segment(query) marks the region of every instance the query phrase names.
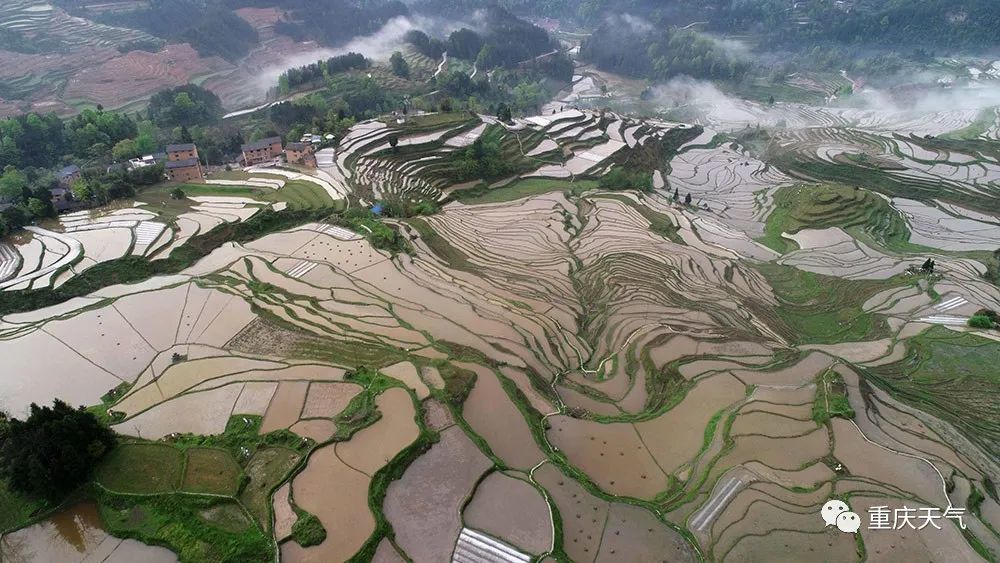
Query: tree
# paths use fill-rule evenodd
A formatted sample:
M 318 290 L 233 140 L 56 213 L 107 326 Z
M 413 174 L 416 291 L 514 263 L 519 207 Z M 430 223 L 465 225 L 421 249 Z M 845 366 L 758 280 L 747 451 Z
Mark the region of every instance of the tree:
M 177 187 L 170 191 L 170 195 L 171 199 L 179 200 L 183 199 L 187 196 L 181 187 Z
M 390 147 L 392 147 L 394 151 L 397 147 L 399 142 L 399 138 L 397 134 L 393 134 L 389 136 L 388 140 Z
M 921 271 L 925 273 L 929 273 L 929 274 L 934 272 L 935 262 L 932 258 L 928 258 L 921 267 Z
M 685 196 L 685 205 L 691 205 L 692 201 L 692 197 L 690 193 L 687 193 Z
M 193 84 L 188 84 L 158 92 L 151 97 L 147 111 L 149 119 L 161 127 L 187 126 L 216 123 L 224 113 L 221 101 L 217 95 L 210 91 Z
M 26 206 L 29 212 L 35 217 L 44 217 L 48 215 L 51 207 L 51 204 L 34 197 L 27 199 Z
M 675 202 L 679 202 L 680 198 L 679 194 L 679 190 L 676 186 L 673 195 L 673 199 Z
M 88 201 L 92 199 L 94 195 L 89 182 L 84 179 L 79 179 L 72 184 L 71 191 L 75 200 L 80 201 Z
M 992 323 L 996 324 L 1000 324 L 1000 315 L 996 311 L 984 308 L 979 310 L 975 313 L 975 316 L 983 316 L 989 319 Z
M 75 200 L 80 201 L 91 201 L 102 204 L 107 202 L 111 193 L 108 184 L 96 179 L 89 179 L 83 178 L 75 182 L 71 187 L 71 191 Z M 124 193 L 115 194 L 119 196 L 127 195 L 128 190 L 123 190 Z
M 404 35 L 404 40 L 413 46 L 417 51 L 426 56 L 433 59 L 437 59 L 441 57 L 446 47 L 440 40 L 432 39 L 425 33 L 419 30 L 410 30 Z
M 28 184 L 27 176 L 22 172 L 12 166 L 8 165 L 0 176 L 0 202 L 19 202 L 24 196 L 24 191 Z
M 452 32 L 448 39 L 448 51 L 451 56 L 462 59 L 471 60 L 476 59 L 484 45 L 482 38 L 475 32 L 466 28 Z
M 32 496 L 58 500 L 89 479 L 94 467 L 116 444 L 116 437 L 113 431 L 102 425 L 94 415 L 82 408 L 74 409 L 57 399 L 51 407 L 41 407 L 32 403 L 27 420 L 10 419 L 6 424 L 0 444 L 0 475 L 6 478 L 11 488 Z
M 112 148 L 112 155 L 114 159 L 118 161 L 127 160 L 141 155 L 140 151 L 135 140 L 129 139 L 125 139 L 119 142 Z
M 408 63 L 403 56 L 401 52 L 395 51 L 390 58 L 390 63 L 392 68 L 392 72 L 397 76 L 404 78 L 409 78 L 410 74 L 410 68 Z
M 967 325 L 973 328 L 986 329 L 993 329 L 996 323 L 987 316 L 978 314 L 969 318 Z
M 500 103 L 497 109 L 497 116 L 499 120 L 506 123 L 510 123 L 512 120 L 512 113 L 511 109 L 509 105 L 505 103 Z

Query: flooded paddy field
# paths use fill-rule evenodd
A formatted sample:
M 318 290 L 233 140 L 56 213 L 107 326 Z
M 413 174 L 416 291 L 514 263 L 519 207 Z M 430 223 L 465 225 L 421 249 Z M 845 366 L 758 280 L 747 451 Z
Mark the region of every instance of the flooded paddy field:
M 0 314 L 0 408 L 16 417 L 56 397 L 90 408 L 124 438 L 94 475 L 108 497 L 3 531 L 3 559 L 32 561 L 82 552 L 197 559 L 225 542 L 253 546 L 265 561 L 447 560 L 478 546 L 541 560 L 606 561 L 832 559 L 916 557 L 941 541 L 958 560 L 1000 557 L 997 444 L 1000 414 L 986 398 L 1000 392 L 989 368 L 1000 360 L 996 332 L 965 326 L 979 309 L 1000 309 L 1000 290 L 990 278 L 999 245 L 994 156 L 959 141 L 890 132 L 867 117 L 839 112 L 823 127 L 767 129 L 767 142 L 740 137 L 716 120 L 693 126 L 608 112 L 574 109 L 503 124 L 488 116 L 446 115 L 408 125 L 363 122 L 319 156 L 320 168 L 311 178 L 283 169 L 251 169 L 205 189 L 253 188 L 249 195 L 195 194 L 169 218 L 142 205 L 70 216 L 20 241 L 0 289 L 46 291 L 130 253 L 155 262 L 217 225 L 253 225 L 263 216 L 288 217 L 273 198 L 309 181 L 323 197 L 358 207 L 393 198 L 442 204 L 429 215 L 348 222 L 331 210 L 222 244 L 179 271 L 126 284 L 108 284 L 44 307 Z M 969 506 L 964 534 L 951 520 L 940 536 L 849 536 L 831 531 L 817 515 L 833 495 L 860 513 L 875 505 Z M 495 139 L 512 163 L 511 177 L 455 186 L 452 153 L 482 138 Z M 160 519 L 208 523 L 188 543 L 149 523 Z M 604 177 L 625 167 L 650 179 L 650 189 L 615 186 Z M 396 231 L 404 249 L 386 249 L 371 230 Z M 59 538 L 68 521 L 82 522 L 72 539 Z M 116 532 L 167 547 L 117 539 Z M 804 123 L 809 113 L 779 106 Z M 581 78 L 578 95 L 597 86 Z
M 45 561 L 77 561 L 92 560 L 125 562 L 140 560 L 152 563 L 172 563 L 178 560 L 175 554 L 163 547 L 147 545 L 132 539 L 121 539 L 108 534 L 105 530 L 95 504 L 85 503 L 70 507 L 41 522 L 19 531 L 5 534 L 0 542 L 0 557 L 11 563 L 25 563 Z

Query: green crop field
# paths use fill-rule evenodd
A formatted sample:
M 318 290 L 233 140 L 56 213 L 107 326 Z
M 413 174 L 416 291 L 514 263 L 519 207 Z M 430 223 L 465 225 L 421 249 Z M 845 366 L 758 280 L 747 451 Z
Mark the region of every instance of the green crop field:
M 1000 365 L 1000 343 L 972 334 L 959 333 L 937 325 L 907 342 L 907 356 L 896 363 L 870 368 L 870 373 L 876 381 L 891 390 L 894 396 L 950 422 L 995 455 L 1000 455 L 1000 400 L 1000 374 L 994 366 Z
M 0 480 L 0 532 L 17 528 L 24 525 L 31 517 L 34 513 L 42 507 L 42 502 L 36 499 L 32 499 L 10 490 L 4 480 Z
M 597 188 L 598 182 L 594 180 L 581 180 L 573 181 L 560 179 L 542 178 L 526 178 L 501 187 L 494 188 L 482 187 L 458 191 L 454 195 L 455 199 L 466 204 L 496 203 L 509 201 L 556 191 L 569 191 L 578 194 L 588 190 Z
M 97 470 L 96 479 L 100 485 L 112 491 L 123 493 L 163 493 L 177 490 L 180 482 L 184 459 L 184 453 L 168 444 L 123 444 L 112 451 Z
M 187 492 L 204 493 L 227 495 L 236 495 L 239 485 L 240 467 L 228 452 L 220 449 L 204 448 L 193 448 L 188 450 L 184 476 L 181 489 Z
M 184 192 L 185 197 L 238 197 L 249 198 L 259 201 L 261 206 L 271 203 L 286 202 L 289 209 L 296 210 L 309 209 L 337 209 L 342 207 L 343 203 L 332 200 L 327 192 L 317 184 L 302 180 L 288 180 L 277 176 L 257 175 L 271 179 L 282 179 L 286 184 L 279 190 L 252 186 L 232 186 L 205 184 L 164 184 L 143 190 L 137 195 L 136 200 L 148 204 L 148 209 L 170 219 L 190 211 L 196 203 L 188 199 L 175 199 L 170 196 L 171 192 L 179 188 Z M 240 173 L 234 180 L 245 180 L 245 174 Z
M 864 312 L 861 307 L 869 298 L 886 289 L 912 283 L 897 277 L 886 280 L 850 280 L 813 273 L 773 263 L 757 264 L 756 269 L 766 277 L 779 301 L 778 308 L 760 313 L 775 320 L 776 326 L 782 326 L 791 340 L 800 343 L 835 343 L 849 341 L 860 341 L 877 339 L 888 334 L 888 327 L 883 317 Z
M 757 240 L 778 252 L 783 253 L 796 249 L 797 245 L 792 241 L 782 237 L 782 233 L 793 234 L 803 229 L 822 229 L 832 227 L 840 227 L 849 231 L 859 231 L 888 247 L 897 247 L 907 242 L 909 235 L 905 222 L 897 211 L 892 209 L 886 201 L 868 190 L 837 184 L 800 185 L 778 189 L 774 196 L 774 208 L 767 218 L 764 236 Z
M 270 496 L 274 489 L 286 479 L 288 475 L 302 458 L 301 454 L 290 449 L 279 447 L 273 447 L 258 450 L 246 465 L 245 472 L 248 478 L 248 482 L 239 495 L 239 499 L 256 518 L 263 528 L 269 528 L 271 524 L 270 511 Z

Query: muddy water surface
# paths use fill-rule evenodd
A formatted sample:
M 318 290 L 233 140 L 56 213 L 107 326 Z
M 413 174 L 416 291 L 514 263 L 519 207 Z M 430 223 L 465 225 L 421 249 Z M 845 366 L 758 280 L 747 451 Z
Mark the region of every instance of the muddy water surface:
M 146 545 L 134 540 L 123 540 L 109 535 L 103 528 L 96 505 L 92 503 L 81 503 L 58 513 L 46 520 L 24 529 L 7 534 L 0 541 L 0 561 L 7 563 L 35 563 L 92 561 L 118 562 L 139 561 L 146 563 L 164 563 L 177 561 L 176 555 L 165 548 Z

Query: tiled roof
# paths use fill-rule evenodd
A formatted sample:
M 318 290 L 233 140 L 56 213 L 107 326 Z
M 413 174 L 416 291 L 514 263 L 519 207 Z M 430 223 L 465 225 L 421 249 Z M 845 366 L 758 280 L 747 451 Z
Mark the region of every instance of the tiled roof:
M 242 146 L 242 150 L 245 151 L 257 150 L 269 147 L 271 145 L 276 143 L 280 145 L 281 143 L 281 137 L 269 137 L 258 141 L 249 143 Z
M 186 159 L 177 161 L 171 161 L 166 163 L 166 168 L 168 169 L 185 168 L 199 165 L 199 162 L 197 158 L 190 158 Z

